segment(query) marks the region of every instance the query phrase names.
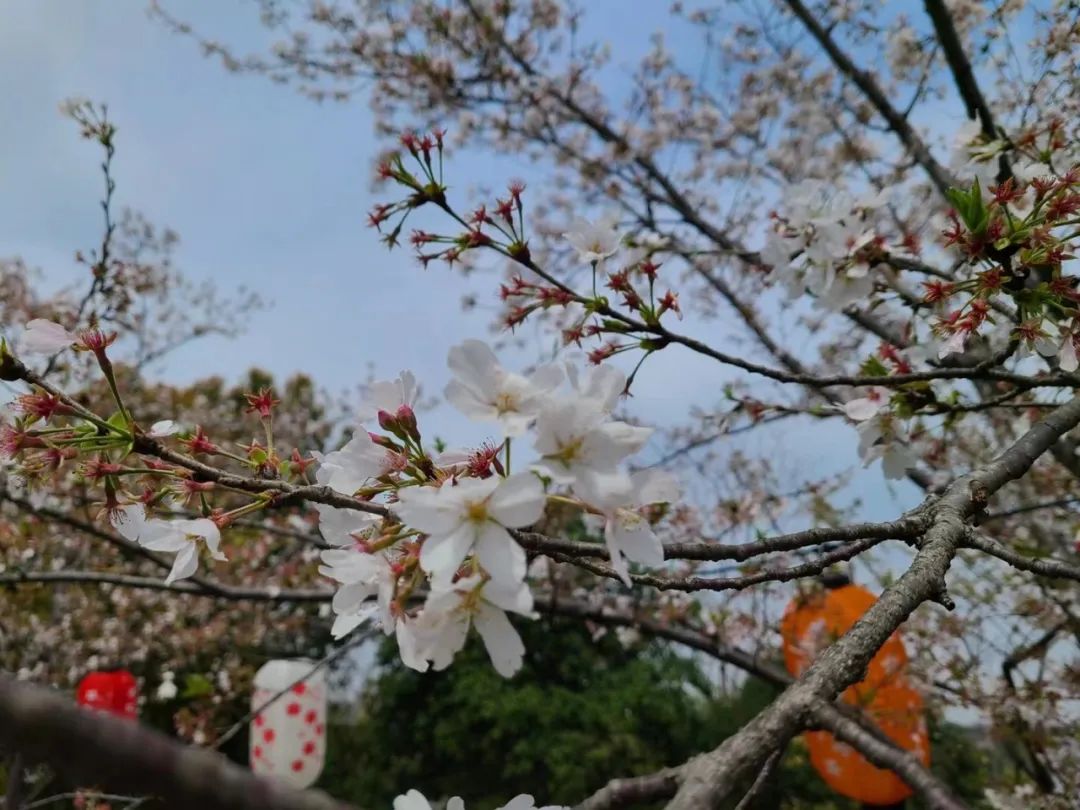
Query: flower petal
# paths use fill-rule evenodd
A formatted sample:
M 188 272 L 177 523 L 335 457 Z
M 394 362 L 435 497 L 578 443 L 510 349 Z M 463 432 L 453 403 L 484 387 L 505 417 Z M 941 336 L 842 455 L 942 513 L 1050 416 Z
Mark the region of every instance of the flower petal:
M 504 526 L 518 528 L 530 525 L 540 519 L 544 511 L 546 499 L 542 483 L 534 474 L 526 472 L 512 475 L 501 481 L 488 500 L 488 514 Z
M 512 677 L 522 666 L 525 648 L 519 635 L 503 611 L 487 603 L 481 603 L 475 615 L 474 623 L 483 640 L 493 665 L 497 672 L 504 677 Z

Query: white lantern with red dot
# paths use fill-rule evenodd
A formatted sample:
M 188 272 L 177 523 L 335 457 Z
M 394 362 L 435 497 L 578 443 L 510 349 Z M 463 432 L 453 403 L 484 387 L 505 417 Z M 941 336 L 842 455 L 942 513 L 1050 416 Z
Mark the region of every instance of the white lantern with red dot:
M 315 664 L 308 660 L 270 660 L 255 674 L 252 706 L 253 716 L 250 729 L 250 764 L 253 772 L 277 778 L 296 788 L 307 788 L 315 782 L 322 770 L 325 758 L 325 744 L 327 692 L 323 671 L 313 671 Z M 267 706 L 269 701 L 284 690 L 283 694 Z

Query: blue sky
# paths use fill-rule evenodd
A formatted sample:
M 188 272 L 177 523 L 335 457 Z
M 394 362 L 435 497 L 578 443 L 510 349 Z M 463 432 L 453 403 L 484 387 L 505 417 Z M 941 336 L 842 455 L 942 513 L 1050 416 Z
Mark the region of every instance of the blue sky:
M 175 35 L 148 17 L 140 0 L 104 3 L 87 0 L 0 0 L 0 99 L 7 123 L 0 171 L 7 194 L 0 196 L 0 255 L 20 255 L 55 284 L 78 282 L 86 271 L 72 260 L 75 249 L 94 247 L 100 236 L 98 153 L 56 109 L 64 98 L 75 95 L 106 102 L 118 127 L 117 201 L 180 233 L 177 266 L 192 279 L 213 278 L 224 291 L 241 284 L 258 289 L 275 306 L 254 316 L 247 334 L 235 340 L 209 339 L 173 355 L 162 372 L 173 380 L 189 380 L 211 373 L 234 376 L 253 363 L 282 375 L 301 369 L 332 390 L 348 389 L 366 378 L 370 363 L 378 377 L 409 367 L 437 393 L 446 382 L 445 349 L 464 338 L 486 336 L 488 314 L 461 312 L 457 304 L 471 285 L 440 267 L 422 271 L 406 250 L 388 253 L 363 221 L 376 198 L 369 187 L 370 165 L 377 148 L 365 103 L 319 105 L 259 78 L 229 75 L 214 61 L 203 59 L 193 41 Z M 644 367 L 633 409 L 647 419 L 669 422 L 692 404 L 710 405 L 719 399 L 724 377 L 715 364 L 674 348 Z M 611 71 L 613 93 L 647 43 L 649 31 L 665 24 L 666 3 L 642 4 L 634 15 L 613 13 L 621 3 L 605 0 L 589 5 L 586 33 L 593 27 L 618 46 Z M 269 42 L 252 2 L 225 0 L 211 5 L 190 0 L 171 0 L 166 7 L 206 32 L 245 51 L 258 51 Z M 787 465 L 838 469 L 854 461 L 854 432 L 843 425 L 787 433 Z M 523 167 L 481 155 L 456 156 L 453 172 L 496 188 Z M 433 433 L 476 440 L 488 434 L 441 408 L 425 418 Z M 897 508 L 874 469 L 865 496 L 887 516 Z M 670 43 L 692 57 L 697 40 Z M 483 301 L 492 301 L 490 285 L 473 282 Z

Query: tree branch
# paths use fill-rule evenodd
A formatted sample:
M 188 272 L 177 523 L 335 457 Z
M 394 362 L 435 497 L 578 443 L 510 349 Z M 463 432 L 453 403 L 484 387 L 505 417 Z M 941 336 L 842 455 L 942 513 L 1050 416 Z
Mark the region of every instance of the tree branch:
M 950 484 L 939 499 L 923 503 L 932 515 L 932 524 L 908 570 L 888 588 L 850 630 L 818 656 L 802 676 L 771 705 L 714 751 L 691 760 L 679 791 L 669 806 L 670 810 L 709 810 L 729 795 L 734 786 L 760 765 L 779 742 L 789 740 L 811 717 L 810 710 L 817 699 L 834 700 L 844 689 L 861 679 L 873 655 L 918 606 L 929 599 L 941 599 L 945 588 L 944 576 L 966 532 L 965 524 L 997 489 L 1025 474 L 1035 461 L 1063 435 L 1080 423 L 1080 396 L 1076 397 L 1035 425 L 994 460 Z
M 105 789 L 132 795 L 151 795 L 159 797 L 163 807 L 185 810 L 196 807 L 205 810 L 345 810 L 349 807 L 317 791 L 298 792 L 273 781 L 260 778 L 209 751 L 184 746 L 162 734 L 126 720 L 81 709 L 51 690 L 19 682 L 6 673 L 0 673 L 0 750 L 20 752 L 31 763 L 44 763 L 72 783 L 98 785 Z
M 972 529 L 965 533 L 964 545 L 982 551 L 1007 563 L 1015 568 L 1041 576 L 1064 579 L 1080 582 L 1080 567 L 1056 560 L 1032 558 L 1016 552 L 995 540 Z
M 900 111 L 894 108 L 871 74 L 858 68 L 847 54 L 843 52 L 827 31 L 800 0 L 785 0 L 788 7 L 819 44 L 839 71 L 857 86 L 886 122 L 917 163 L 924 169 L 934 185 L 943 196 L 950 187 L 956 186 L 957 182 L 950 172 L 935 159 L 929 148 Z

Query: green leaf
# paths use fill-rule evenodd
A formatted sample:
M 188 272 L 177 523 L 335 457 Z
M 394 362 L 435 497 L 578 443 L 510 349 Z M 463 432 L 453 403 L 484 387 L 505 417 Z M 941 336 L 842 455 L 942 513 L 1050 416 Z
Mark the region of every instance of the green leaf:
M 871 356 L 864 361 L 860 368 L 860 376 L 884 377 L 889 375 L 888 370 L 879 357 Z
M 204 676 L 197 673 L 185 675 L 184 684 L 184 688 L 180 697 L 191 699 L 205 696 L 213 693 L 213 687 L 210 681 Z

